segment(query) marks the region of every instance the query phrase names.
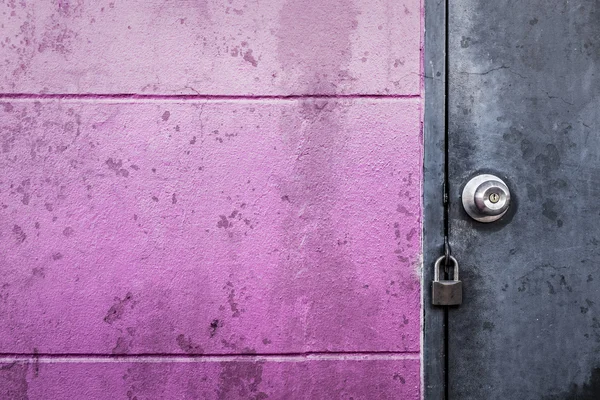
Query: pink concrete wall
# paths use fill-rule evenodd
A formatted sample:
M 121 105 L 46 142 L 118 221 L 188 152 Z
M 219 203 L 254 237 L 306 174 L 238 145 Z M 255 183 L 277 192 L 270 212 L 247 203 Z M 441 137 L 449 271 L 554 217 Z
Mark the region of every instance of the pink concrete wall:
M 8 1 L 1 3 L 0 166 L 0 398 L 17 399 L 197 399 L 418 399 L 420 395 L 420 215 L 422 102 L 420 64 L 422 11 L 419 0 L 245 1 L 170 0 L 152 1 Z

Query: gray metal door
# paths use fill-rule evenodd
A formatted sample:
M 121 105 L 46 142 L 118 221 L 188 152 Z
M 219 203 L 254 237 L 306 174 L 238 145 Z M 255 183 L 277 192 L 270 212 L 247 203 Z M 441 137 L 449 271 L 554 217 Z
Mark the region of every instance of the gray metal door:
M 464 288 L 464 304 L 448 312 L 447 361 L 448 399 L 600 399 L 600 0 L 558 1 L 450 0 L 448 4 L 448 79 L 447 150 L 449 197 L 448 234 L 453 255 L 459 260 Z M 513 201 L 509 213 L 497 222 L 486 224 L 473 221 L 464 211 L 460 199 L 461 189 L 471 176 L 483 172 L 492 172 L 503 178 L 511 189 Z

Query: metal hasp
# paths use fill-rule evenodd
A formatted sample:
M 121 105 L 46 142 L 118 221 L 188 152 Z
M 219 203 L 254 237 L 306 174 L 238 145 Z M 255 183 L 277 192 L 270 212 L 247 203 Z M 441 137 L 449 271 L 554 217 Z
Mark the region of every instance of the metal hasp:
M 442 268 L 442 261 L 446 259 L 446 256 L 442 256 L 437 259 L 434 265 L 434 279 L 432 283 L 432 304 L 440 306 L 459 305 L 462 303 L 462 283 L 459 279 L 459 266 L 457 260 L 451 256 L 447 256 L 453 265 L 453 280 L 440 280 L 440 268 Z
M 469 216 L 477 221 L 487 223 L 495 221 L 501 218 L 508 210 L 510 203 L 510 192 L 504 181 L 495 175 L 487 174 L 476 175 L 465 186 L 462 193 L 462 203 L 465 210 Z

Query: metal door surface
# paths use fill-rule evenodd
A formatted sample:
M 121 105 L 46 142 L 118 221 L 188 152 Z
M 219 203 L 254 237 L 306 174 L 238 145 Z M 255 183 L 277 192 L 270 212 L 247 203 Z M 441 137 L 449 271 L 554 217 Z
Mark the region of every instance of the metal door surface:
M 448 3 L 448 115 L 449 237 L 453 255 L 459 260 L 464 288 L 464 304 L 448 312 L 448 398 L 453 399 L 600 399 L 600 132 L 600 2 L 593 0 L 549 2 L 543 1 L 500 1 L 467 0 Z M 475 222 L 464 211 L 460 200 L 461 190 L 470 177 L 480 172 L 492 172 L 506 180 L 513 198 L 509 213 L 499 221 L 487 224 Z

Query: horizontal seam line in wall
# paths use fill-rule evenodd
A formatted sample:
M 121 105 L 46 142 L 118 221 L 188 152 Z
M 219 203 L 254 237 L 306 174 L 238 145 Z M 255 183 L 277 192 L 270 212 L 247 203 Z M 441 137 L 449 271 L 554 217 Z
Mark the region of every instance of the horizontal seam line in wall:
M 158 94 L 154 95 L 132 94 L 44 94 L 22 93 L 5 93 L 0 95 L 0 101 L 5 100 L 25 99 L 32 100 L 41 100 L 52 99 L 61 100 L 164 100 L 189 100 L 194 101 L 225 100 L 240 100 L 249 101 L 272 100 L 291 100 L 314 99 L 421 99 L 421 94 L 401 95 L 354 94 L 339 94 L 335 95 L 325 94 L 297 95 L 260 95 L 254 96 L 250 95 L 246 96 L 242 95 L 162 95 Z
M 129 362 L 156 363 L 168 362 L 175 363 L 237 362 L 241 361 L 252 362 L 296 362 L 319 361 L 381 361 L 404 360 L 420 360 L 420 352 L 407 352 L 405 353 L 317 353 L 295 354 L 246 354 L 224 355 L 172 355 L 168 354 L 158 355 L 139 354 L 115 355 L 49 354 L 26 354 L 0 355 L 0 363 L 30 362 L 35 363 L 125 363 Z

